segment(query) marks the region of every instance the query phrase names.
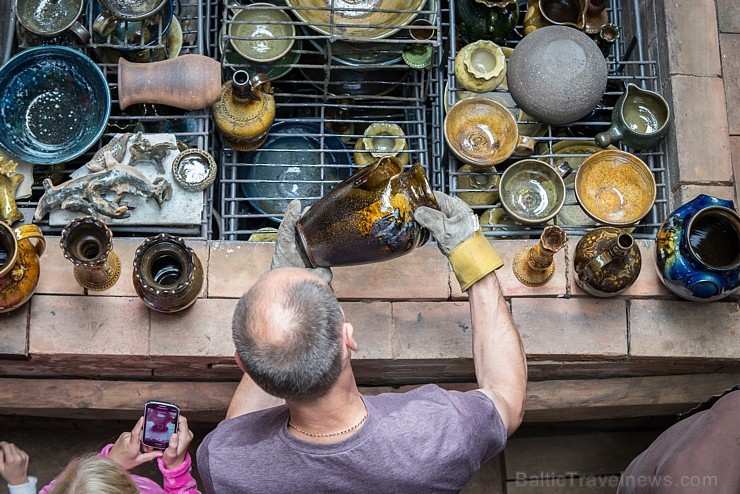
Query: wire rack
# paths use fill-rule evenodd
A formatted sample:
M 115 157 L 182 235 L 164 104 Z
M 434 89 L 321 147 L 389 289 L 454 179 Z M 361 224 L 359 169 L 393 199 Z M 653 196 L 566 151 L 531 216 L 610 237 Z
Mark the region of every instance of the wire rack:
M 36 166 L 34 172 L 34 184 L 31 198 L 17 201 L 26 219 L 31 217 L 44 190 L 40 184 L 43 178 L 51 178 L 54 183 L 60 183 L 69 179 L 70 174 L 91 159 L 95 152 L 118 133 L 140 131 L 147 133 L 174 133 L 177 140 L 190 146 L 212 151 L 211 133 L 212 127 L 209 110 L 186 112 L 178 109 L 159 105 L 133 105 L 123 112 L 119 109 L 117 93 L 117 61 L 119 56 L 137 62 L 149 62 L 189 53 L 209 55 L 212 47 L 206 36 L 211 21 L 209 16 L 216 8 L 217 0 L 211 4 L 196 0 L 174 0 L 164 7 L 173 13 L 172 21 L 168 22 L 163 16 L 154 16 L 147 27 L 148 36 L 136 36 L 137 28 L 123 22 L 120 31 L 123 35 L 112 34 L 104 38 L 94 34 L 86 44 L 81 46 L 67 36 L 49 41 L 49 43 L 70 45 L 81 49 L 96 62 L 106 78 L 111 92 L 111 112 L 106 129 L 99 142 L 79 158 L 63 165 Z M 166 226 L 167 232 L 179 235 L 206 238 L 210 236 L 213 204 L 213 192 L 210 188 L 204 192 L 204 207 L 199 225 L 178 227 Z M 112 225 L 111 229 L 117 234 L 136 236 L 147 236 L 162 231 L 161 227 Z M 98 2 L 89 1 L 84 16 L 84 23 L 89 32 L 93 33 L 93 23 L 100 10 Z M 62 228 L 50 226 L 47 218 L 37 222 L 45 233 L 58 234 Z M 23 37 L 18 36 L 17 51 L 27 47 Z M 181 48 L 175 53 L 172 48 L 182 42 Z
M 289 200 L 300 199 L 303 206 L 309 205 L 358 168 L 357 160 L 371 152 L 361 146 L 365 131 L 372 123 L 391 123 L 401 127 L 407 145 L 397 156 L 408 160 L 408 164 L 421 163 L 433 183 L 441 177 L 440 160 L 441 150 L 429 136 L 430 118 L 438 118 L 429 104 L 440 85 L 432 68 L 412 69 L 402 59 L 404 49 L 431 50 L 436 58 L 442 41 L 439 1 L 433 0 L 410 10 L 385 10 L 380 12 L 402 16 L 403 22 L 353 24 L 354 11 L 338 5 L 314 10 L 303 7 L 299 0 L 279 4 L 290 20 L 275 20 L 267 23 L 290 33 L 276 39 L 291 38 L 295 41 L 288 54 L 271 63 L 257 63 L 244 57 L 234 48 L 258 40 L 258 36 L 241 29 L 255 23 L 247 15 L 248 4 L 230 1 L 223 5 L 220 26 L 210 34 L 217 40 L 225 80 L 230 79 L 235 70 L 270 74 L 277 107 L 277 116 L 264 145 L 254 153 L 237 152 L 220 141 L 221 173 L 216 221 L 222 239 L 245 240 L 260 229 L 277 227 Z M 410 36 L 410 22 L 424 22 L 430 34 L 427 39 L 415 39 Z M 323 17 L 317 21 L 312 16 L 320 13 Z M 374 38 L 380 31 L 385 38 Z
M 519 123 L 539 127 L 540 131 L 534 138 L 536 142 L 535 151 L 531 158 L 542 160 L 552 165 L 563 159 L 576 164 L 590 154 L 568 153 L 559 152 L 568 142 L 594 144 L 593 135 L 609 127 L 613 105 L 624 90 L 624 85 L 630 81 L 643 88 L 658 91 L 656 62 L 645 58 L 642 38 L 638 0 L 609 0 L 607 10 L 611 22 L 619 26 L 621 33 L 608 58 L 608 83 L 603 102 L 609 102 L 597 114 L 597 119 L 569 124 L 566 129 L 524 120 Z M 444 168 L 446 175 L 441 189 L 465 199 L 474 197 L 472 208 L 481 216 L 481 226 L 487 236 L 524 238 L 539 236 L 544 226 L 522 226 L 508 219 L 498 200 L 496 176 L 500 176 L 507 165 L 518 159 L 513 157 L 496 168 L 485 171 L 462 169 L 462 164 L 445 147 Z M 633 152 L 649 166 L 656 180 L 657 190 L 656 200 L 650 212 L 631 232 L 637 238 L 652 238 L 667 214 L 667 182 L 665 162 L 665 143 L 658 148 L 635 152 L 620 145 L 619 148 Z M 452 106 L 457 100 L 461 89 L 457 84 L 454 71 L 454 61 L 458 51 L 464 44 L 456 31 L 455 0 L 450 0 L 447 66 L 442 67 L 448 82 L 444 92 L 443 104 L 439 105 L 440 117 L 434 121 L 439 125 L 444 121 L 447 105 Z M 579 207 L 574 190 L 574 173 L 565 179 L 567 192 L 563 210 L 567 215 L 559 214 L 553 221 L 570 234 L 582 235 L 596 225 Z M 513 49 L 521 38 L 517 35 L 523 32 L 523 26 L 518 25 L 514 37 L 503 44 Z M 520 1 L 521 19 L 527 8 L 526 2 Z M 441 129 L 433 128 L 434 135 L 441 135 Z

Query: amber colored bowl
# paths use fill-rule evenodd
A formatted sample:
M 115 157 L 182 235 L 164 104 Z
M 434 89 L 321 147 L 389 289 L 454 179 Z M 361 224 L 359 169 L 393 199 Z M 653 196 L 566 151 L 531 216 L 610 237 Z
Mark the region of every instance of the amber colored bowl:
M 582 208 L 590 217 L 603 224 L 619 227 L 632 225 L 640 221 L 651 210 L 656 198 L 656 185 L 654 176 L 648 166 L 636 156 L 620 150 L 604 150 L 591 155 L 579 166 L 575 180 L 575 190 L 577 198 Z

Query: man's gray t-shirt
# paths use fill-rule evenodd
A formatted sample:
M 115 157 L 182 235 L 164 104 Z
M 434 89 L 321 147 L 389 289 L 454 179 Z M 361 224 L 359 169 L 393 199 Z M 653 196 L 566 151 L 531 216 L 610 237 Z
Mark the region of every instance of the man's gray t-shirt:
M 224 421 L 206 437 L 197 452 L 198 468 L 207 494 L 285 493 L 446 493 L 459 491 L 480 467 L 481 463 L 502 451 L 506 443 L 506 429 L 492 401 L 480 391 L 461 392 L 444 390 L 435 385 L 426 385 L 405 393 L 388 393 L 375 396 L 363 396 L 369 415 L 362 427 L 345 440 L 331 444 L 318 444 L 304 441 L 290 434 L 287 428 L 289 413 L 287 406 L 271 408 Z

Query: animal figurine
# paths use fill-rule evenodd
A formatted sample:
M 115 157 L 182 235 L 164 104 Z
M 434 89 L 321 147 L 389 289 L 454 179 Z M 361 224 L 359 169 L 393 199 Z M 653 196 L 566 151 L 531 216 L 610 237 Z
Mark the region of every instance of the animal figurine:
M 169 142 L 164 142 L 153 144 L 146 138 L 141 138 L 132 142 L 129 148 L 131 153 L 131 159 L 128 166 L 133 166 L 137 163 L 142 162 L 152 162 L 156 167 L 159 174 L 165 173 L 163 162 L 170 152 L 178 150 L 177 145 Z
M 52 210 L 59 209 L 80 212 L 96 216 L 100 214 L 114 218 L 126 218 L 130 216 L 129 210 L 133 207 L 121 202 L 124 193 L 136 194 L 146 198 L 153 196 L 159 206 L 172 197 L 172 187 L 169 182 L 162 178 L 157 178 L 152 182 L 133 167 L 120 164 L 113 156 L 111 151 L 104 151 L 105 170 L 72 179 L 55 187 L 49 179 L 43 181 L 45 192 L 39 201 L 34 217 L 38 221 Z M 115 192 L 115 197 L 111 200 L 106 198 L 109 192 Z
M 16 172 L 16 163 L 11 160 L 6 162 L 4 158 L 0 156 L 0 219 L 9 226 L 15 222 L 23 219 L 23 215 L 18 209 L 15 200 L 16 191 L 18 187 L 24 179 L 23 175 Z
M 121 162 L 126 152 L 129 141 L 135 142 L 141 139 L 141 131 L 135 134 L 131 133 L 121 134 L 113 138 L 105 145 L 98 150 L 90 161 L 85 166 L 92 172 L 98 172 L 106 169 L 105 153 L 110 152 L 112 156 L 117 162 Z

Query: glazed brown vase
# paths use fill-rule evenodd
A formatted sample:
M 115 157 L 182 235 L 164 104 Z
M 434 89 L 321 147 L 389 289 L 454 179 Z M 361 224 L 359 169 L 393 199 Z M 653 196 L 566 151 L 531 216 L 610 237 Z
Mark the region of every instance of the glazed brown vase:
M 45 241 L 42 233 L 38 226 L 29 224 L 13 229 L 4 222 L 0 222 L 0 313 L 9 312 L 19 307 L 31 298 L 36 288 L 39 279 L 40 271 L 39 258 L 45 250 Z M 30 240 L 35 239 L 35 244 Z
M 163 104 L 186 110 L 194 110 L 208 108 L 219 100 L 221 88 L 221 67 L 218 61 L 202 55 L 186 54 L 170 60 L 148 63 L 131 63 L 120 57 L 118 64 L 118 86 L 119 106 L 123 110 L 131 105 L 141 103 Z
M 232 80 L 227 82 L 222 86 L 220 99 L 212 107 L 212 115 L 216 126 L 223 135 L 228 146 L 237 151 L 248 151 L 256 149 L 264 143 L 276 114 L 276 107 L 270 83 L 265 74 L 257 74 L 251 77 L 246 71 L 241 70 L 234 73 Z
M 579 287 L 588 294 L 600 297 L 608 297 L 620 294 L 632 285 L 636 280 L 640 272 L 642 263 L 640 251 L 632 236 L 617 228 L 611 227 L 604 227 L 594 229 L 581 238 L 576 247 L 574 258 L 575 279 Z
M 133 263 L 133 282 L 135 290 L 144 303 L 154 310 L 164 313 L 173 313 L 186 309 L 195 303 L 203 285 L 204 273 L 200 260 L 192 249 L 186 245 L 182 239 L 165 233 L 161 233 L 144 241 L 136 251 Z
M 317 202 L 301 217 L 296 226 L 303 248 L 313 267 L 326 267 L 369 263 L 389 260 L 403 255 L 427 242 L 430 233 L 413 220 L 413 213 L 420 205 L 439 209 L 436 200 L 420 164 L 416 164 L 406 171 L 394 157 L 384 157 L 359 171 L 338 185 Z
M 121 271 L 120 259 L 113 250 L 112 233 L 103 221 L 92 216 L 83 216 L 72 221 L 66 225 L 61 234 L 60 243 L 64 256 L 74 264 L 74 275 L 77 282 L 83 287 L 89 290 L 101 291 L 111 288 L 119 279 Z

